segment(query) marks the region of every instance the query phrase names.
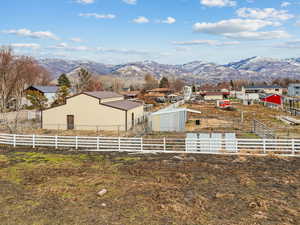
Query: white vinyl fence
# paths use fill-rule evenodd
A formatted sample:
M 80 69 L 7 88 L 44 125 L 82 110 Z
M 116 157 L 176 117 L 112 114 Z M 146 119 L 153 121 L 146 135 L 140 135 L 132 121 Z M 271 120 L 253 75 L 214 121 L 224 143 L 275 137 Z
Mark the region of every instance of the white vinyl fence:
M 296 155 L 300 156 L 300 139 L 223 139 L 219 138 L 195 139 L 191 138 L 185 139 L 171 139 L 167 138 L 155 139 L 133 138 L 117 137 L 90 137 L 68 136 L 56 136 L 34 135 L 1 134 L 0 134 L 0 144 L 16 147 L 20 146 L 36 148 L 37 147 L 48 147 L 58 149 L 71 149 L 93 151 L 118 151 L 141 152 L 182 153 L 199 153 L 222 154 L 269 154 L 267 153 L 295 156 Z

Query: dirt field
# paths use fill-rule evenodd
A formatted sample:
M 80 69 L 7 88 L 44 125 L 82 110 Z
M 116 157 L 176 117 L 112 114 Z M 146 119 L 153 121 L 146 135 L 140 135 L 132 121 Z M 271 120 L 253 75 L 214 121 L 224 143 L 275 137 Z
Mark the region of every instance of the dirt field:
M 276 116 L 283 115 L 289 115 L 281 111 L 275 109 L 271 109 L 258 104 L 254 105 L 246 106 L 239 103 L 233 104 L 233 110 L 228 111 L 216 108 L 215 104 L 203 103 L 205 104 L 198 105 L 194 104 L 186 105 L 189 109 L 190 108 L 201 111 L 203 113 L 197 116 L 192 117 L 191 121 L 188 123 L 187 128 L 190 131 L 199 131 L 222 132 L 233 132 L 237 133 L 241 137 L 246 137 L 251 136 L 251 132 L 254 119 L 258 120 L 264 123 L 265 125 L 274 130 L 274 131 L 279 137 L 286 138 L 300 138 L 300 126 L 296 126 L 288 125 L 276 119 Z M 194 120 L 199 119 L 201 120 L 201 125 L 196 127 Z M 242 111 L 243 113 L 243 120 L 242 117 Z
M 300 224 L 300 158 L 250 157 L 200 155 L 174 157 L 173 155 L 153 155 L 101 154 L 93 154 L 25 152 L 10 152 L 2 150 L 0 154 L 0 225 L 80 225 L 111 224 L 122 225 L 126 224 L 169 225 L 255 225 L 295 225 Z M 107 190 L 106 194 L 100 195 L 96 194 L 103 189 Z

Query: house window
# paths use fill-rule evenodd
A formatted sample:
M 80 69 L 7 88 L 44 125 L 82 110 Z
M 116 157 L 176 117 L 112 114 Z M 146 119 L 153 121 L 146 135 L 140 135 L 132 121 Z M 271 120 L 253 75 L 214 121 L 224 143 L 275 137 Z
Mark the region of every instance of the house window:
M 278 92 L 279 90 L 280 89 L 276 89 L 274 90 Z

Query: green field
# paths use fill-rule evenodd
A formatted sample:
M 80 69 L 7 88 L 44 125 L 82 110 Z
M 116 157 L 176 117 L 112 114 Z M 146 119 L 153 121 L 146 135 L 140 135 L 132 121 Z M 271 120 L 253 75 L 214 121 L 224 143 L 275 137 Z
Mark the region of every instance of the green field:
M 265 225 L 272 224 L 277 225 L 300 224 L 300 158 L 256 157 L 221 156 L 205 155 L 182 156 L 178 159 L 171 155 L 131 155 L 118 153 L 96 154 L 62 153 L 15 151 L 1 150 L 0 155 L 0 225 L 99 225 L 114 224 L 125 225 L 129 224 L 194 225 L 233 225 L 237 224 L 250 225 L 258 224 Z M 96 194 L 103 188 L 108 192 L 101 196 Z

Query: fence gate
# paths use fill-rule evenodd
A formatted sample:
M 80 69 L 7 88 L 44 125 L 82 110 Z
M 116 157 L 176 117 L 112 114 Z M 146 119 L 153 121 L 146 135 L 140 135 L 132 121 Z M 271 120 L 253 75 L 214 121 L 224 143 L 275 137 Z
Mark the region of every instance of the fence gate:
M 253 127 L 252 129 L 253 133 L 254 133 L 260 137 L 266 139 L 276 139 L 276 135 L 274 130 L 270 128 L 263 123 L 257 120 L 253 120 Z

